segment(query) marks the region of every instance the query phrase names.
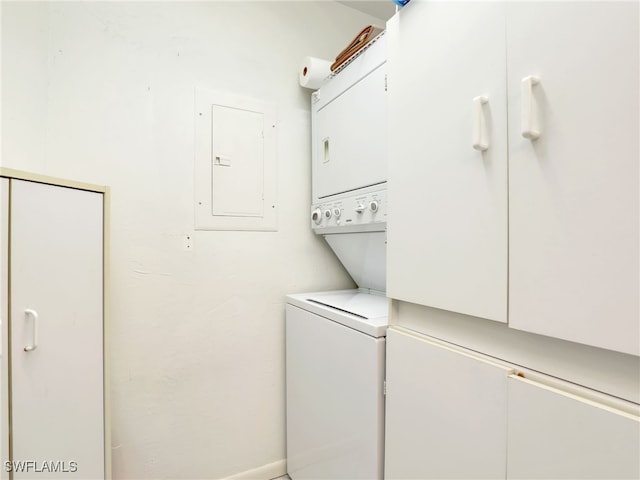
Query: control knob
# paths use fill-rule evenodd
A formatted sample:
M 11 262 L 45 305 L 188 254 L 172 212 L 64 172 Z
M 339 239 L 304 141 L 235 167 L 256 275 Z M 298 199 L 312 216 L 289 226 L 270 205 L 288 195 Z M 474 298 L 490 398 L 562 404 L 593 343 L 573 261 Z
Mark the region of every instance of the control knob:
M 377 212 L 379 207 L 378 202 L 374 200 L 375 201 L 371 201 L 369 205 L 369 209 L 374 213 L 376 213 Z
M 320 224 L 322 221 L 322 212 L 319 208 L 315 208 L 317 209 L 313 210 L 312 215 L 311 217 L 313 222 L 317 225 L 321 225 Z
M 364 212 L 365 208 L 364 204 L 359 202 L 355 210 L 357 212 L 355 213 L 362 214 Z

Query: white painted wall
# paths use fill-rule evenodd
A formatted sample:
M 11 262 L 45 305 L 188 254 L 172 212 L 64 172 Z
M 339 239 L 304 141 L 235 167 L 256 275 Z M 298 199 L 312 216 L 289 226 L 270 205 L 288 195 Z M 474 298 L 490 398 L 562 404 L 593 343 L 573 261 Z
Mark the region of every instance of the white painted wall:
M 285 454 L 284 421 L 284 295 L 291 292 L 352 287 L 352 282 L 322 240 L 311 234 L 308 219 L 310 160 L 309 92 L 297 86 L 297 68 L 304 54 L 332 59 L 362 27 L 377 20 L 334 2 L 2 2 L 2 166 L 112 186 L 112 307 L 111 332 L 113 460 L 114 478 L 220 478 L 282 460 Z M 194 87 L 198 86 L 277 102 L 278 109 L 279 231 L 275 233 L 239 232 L 193 232 Z M 193 235 L 194 251 L 183 251 L 183 236 Z

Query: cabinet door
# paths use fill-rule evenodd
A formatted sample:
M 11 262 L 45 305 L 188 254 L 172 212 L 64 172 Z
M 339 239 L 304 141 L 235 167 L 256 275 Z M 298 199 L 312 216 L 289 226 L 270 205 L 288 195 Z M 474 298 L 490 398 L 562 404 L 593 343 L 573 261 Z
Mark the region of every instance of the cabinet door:
M 586 478 L 601 479 L 631 479 L 640 477 L 640 421 L 639 417 L 548 387 L 516 377 L 510 377 L 508 384 L 509 400 L 507 478 L 566 479 Z
M 510 277 L 509 322 L 514 328 L 631 354 L 640 355 L 639 290 L 639 128 L 639 15 L 637 2 L 507 2 L 507 35 L 509 98 L 509 273 Z M 521 133 L 531 120 L 539 123 L 540 137 L 536 140 L 524 139 Z M 529 76 L 539 77 L 539 83 L 530 89 L 522 86 L 522 80 Z
M 504 322 L 507 310 L 507 188 L 504 5 L 498 2 L 410 2 L 388 24 L 389 205 L 388 224 L 388 269 L 387 293 L 392 298 Z M 484 128 L 488 148 L 484 152 L 473 149 L 474 126 Z M 487 104 L 473 102 L 479 96 L 486 96 Z
M 385 447 L 385 478 L 389 479 L 504 478 L 506 457 L 507 378 L 508 369 L 433 343 L 421 338 L 389 328 L 387 339 L 387 381 Z
M 11 393 L 12 460 L 37 463 L 14 471 L 14 478 L 40 478 L 46 471 L 48 477 L 67 478 L 71 475 L 86 479 L 104 478 L 103 298 L 103 196 L 97 193 L 16 180 L 11 180 L 10 268 Z M 35 344 L 36 348 L 30 351 L 24 349 Z

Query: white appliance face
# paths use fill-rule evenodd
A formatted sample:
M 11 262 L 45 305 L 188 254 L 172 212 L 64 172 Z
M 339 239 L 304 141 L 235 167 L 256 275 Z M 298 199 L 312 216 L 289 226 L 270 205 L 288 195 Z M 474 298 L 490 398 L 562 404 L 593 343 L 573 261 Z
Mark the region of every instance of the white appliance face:
M 311 226 L 317 234 L 356 232 L 369 231 L 385 231 L 387 216 L 387 199 L 386 190 L 378 187 L 365 188 L 345 194 L 334 196 L 320 203 L 312 204 Z
M 358 287 L 382 292 L 386 292 L 386 223 L 387 213 L 386 190 L 381 190 L 377 187 L 370 187 L 346 194 L 336 196 L 325 202 L 312 206 L 311 219 L 312 229 L 318 234 L 322 234 Z
M 315 178 L 313 195 L 319 200 L 338 194 L 348 192 L 359 188 L 383 184 L 387 179 L 386 164 L 386 135 L 384 86 L 385 80 L 385 72 L 383 64 L 315 113 L 312 119 L 315 131 L 313 146 L 316 160 L 314 172 Z
M 376 185 L 384 185 L 387 179 L 386 156 L 386 44 L 384 34 L 364 51 L 343 70 L 312 95 L 312 187 L 313 203 L 317 203 L 332 196 Z
M 358 287 L 383 292 L 386 288 L 386 181 L 387 177 L 386 114 L 386 41 L 383 33 L 337 74 L 312 95 L 312 192 L 311 225 L 315 233 L 323 235 Z
M 329 479 L 366 480 L 383 479 L 384 407 L 383 387 L 385 352 L 385 337 L 375 338 L 294 305 L 286 304 L 287 403 L 287 465 L 289 474 L 293 480 Z

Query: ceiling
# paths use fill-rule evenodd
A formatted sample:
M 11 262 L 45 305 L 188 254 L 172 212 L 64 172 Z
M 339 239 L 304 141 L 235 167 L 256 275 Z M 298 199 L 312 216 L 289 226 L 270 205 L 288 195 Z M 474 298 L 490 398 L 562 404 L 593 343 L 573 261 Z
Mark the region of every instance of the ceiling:
M 396 6 L 392 0 L 339 0 L 337 2 L 386 21 L 396 12 Z

